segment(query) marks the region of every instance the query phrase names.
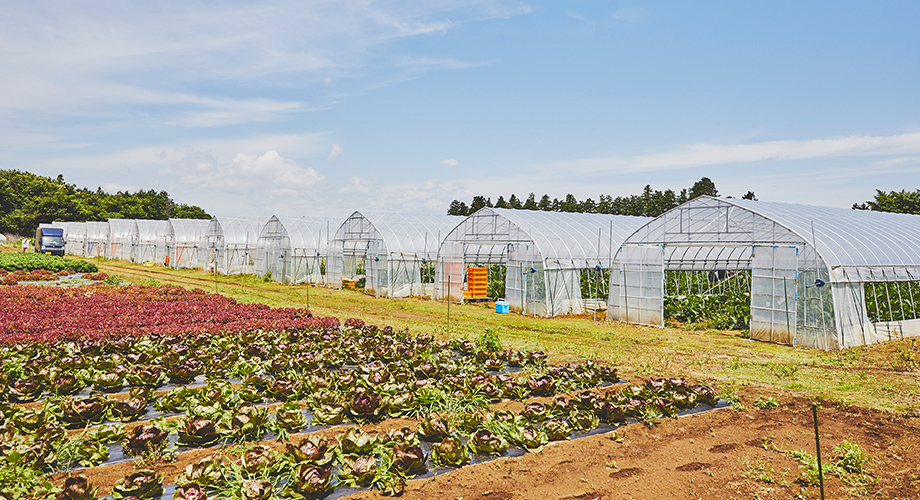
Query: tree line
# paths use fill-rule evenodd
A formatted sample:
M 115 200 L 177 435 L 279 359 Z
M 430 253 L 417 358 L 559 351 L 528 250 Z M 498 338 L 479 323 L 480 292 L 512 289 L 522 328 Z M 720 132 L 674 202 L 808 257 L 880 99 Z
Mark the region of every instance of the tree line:
M 447 214 L 467 216 L 485 207 L 548 211 L 594 213 L 655 217 L 689 200 L 702 195 L 718 196 L 718 191 L 714 182 L 707 177 L 703 177 L 691 187 L 677 192 L 670 189 L 662 191 L 652 189 L 651 185 L 646 185 L 641 194 L 614 197 L 601 194 L 596 202 L 591 198 L 581 201 L 569 193 L 564 199 L 550 198 L 546 193 L 539 199 L 532 193 L 523 201 L 513 193 L 507 200 L 501 195 L 495 203 L 485 196 L 474 196 L 469 205 L 459 200 L 452 200 Z M 851 209 L 913 214 L 920 214 L 920 189 L 913 191 L 885 191 L 877 189 L 873 200 L 853 204 Z M 753 191 L 748 191 L 741 199 L 757 200 Z
M 107 193 L 98 187 L 95 191 L 66 183 L 61 174 L 54 179 L 18 170 L 0 170 L 0 233 L 10 233 L 25 235 L 33 233 L 40 223 L 49 223 L 55 221 L 102 221 L 112 218 L 141 219 L 195 218 L 206 219 L 211 217 L 202 208 L 193 205 L 179 204 L 173 201 L 166 191 L 140 190 L 134 193 L 125 192 Z
M 655 217 L 689 200 L 703 195 L 718 196 L 718 191 L 714 182 L 707 177 L 703 177 L 689 188 L 676 192 L 671 189 L 663 190 L 654 190 L 650 185 L 646 185 L 641 194 L 614 197 L 601 194 L 596 202 L 592 197 L 579 201 L 570 193 L 563 199 L 551 198 L 545 193 L 538 201 L 534 193 L 530 193 L 526 200 L 522 201 L 513 193 L 507 200 L 502 196 L 493 204 L 490 198 L 475 195 L 468 206 L 464 201 L 452 200 L 447 215 L 469 215 L 485 207 L 548 211 L 594 213 Z M 741 198 L 756 200 L 754 193 L 749 191 Z

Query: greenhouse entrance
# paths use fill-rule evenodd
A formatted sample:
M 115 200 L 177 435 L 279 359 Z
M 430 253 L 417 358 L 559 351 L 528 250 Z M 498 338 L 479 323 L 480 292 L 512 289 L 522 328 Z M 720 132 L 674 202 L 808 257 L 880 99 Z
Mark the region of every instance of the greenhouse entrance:
M 663 326 L 668 319 L 685 323 L 701 323 L 713 328 L 743 330 L 749 328 L 751 313 L 752 265 L 752 246 L 738 245 L 717 247 L 690 245 L 639 244 L 623 246 L 617 256 L 615 273 L 611 280 L 612 317 L 628 323 Z M 759 333 L 767 340 L 784 335 L 770 328 Z M 762 301 L 768 312 L 773 310 L 772 297 L 764 296 Z M 765 270 L 758 274 L 758 279 L 765 278 L 773 271 Z

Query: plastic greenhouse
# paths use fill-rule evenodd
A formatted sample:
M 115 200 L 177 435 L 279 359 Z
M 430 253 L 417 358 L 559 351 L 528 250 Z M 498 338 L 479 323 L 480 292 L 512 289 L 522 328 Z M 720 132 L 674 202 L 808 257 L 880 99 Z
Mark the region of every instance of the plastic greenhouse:
M 86 230 L 84 242 L 84 251 L 82 256 L 87 257 L 103 257 L 107 254 L 105 253 L 108 236 L 109 226 L 107 222 L 95 222 L 91 221 L 85 223 Z
M 65 253 L 70 255 L 83 256 L 86 233 L 86 222 L 66 222 L 65 239 Z
M 259 236 L 266 222 L 266 219 L 227 217 L 214 217 L 209 223 L 205 234 L 206 248 L 207 253 L 203 255 L 204 259 L 201 263 L 206 270 L 216 272 L 223 275 L 250 274 L 257 274 L 257 270 L 263 267 L 264 252 L 259 242 Z
M 612 263 L 613 251 L 628 235 L 647 222 L 649 218 L 612 215 L 483 208 L 465 219 L 445 237 L 438 256 L 437 277 L 439 299 L 463 300 L 468 266 L 488 266 L 491 272 L 505 271 L 504 294 L 512 311 L 536 316 L 551 316 L 582 313 L 586 310 L 602 309 L 606 306 L 607 276 Z
M 138 229 L 136 221 L 132 219 L 108 219 L 108 230 L 107 243 L 105 249 L 105 259 L 130 260 L 138 233 Z
M 706 196 L 691 200 L 648 223 L 627 239 L 616 255 L 617 272 L 611 275 L 610 318 L 650 325 L 663 325 L 663 299 L 682 292 L 680 282 L 664 278 L 674 271 L 707 272 L 713 283 L 749 275 L 751 338 L 831 350 L 920 335 L 920 216 L 734 199 L 718 199 Z
M 363 288 L 365 293 L 381 297 L 432 296 L 434 291 L 434 277 L 433 268 L 441 239 L 464 219 L 458 216 L 438 215 L 421 215 L 386 213 L 364 214 L 356 211 L 337 229 L 329 245 L 329 255 L 327 263 L 327 285 L 337 288 L 356 285 L 360 288 L 361 279 L 365 279 Z
M 204 238 L 210 223 L 210 219 L 194 219 L 170 218 L 167 223 L 164 239 L 165 243 L 165 262 L 167 266 L 175 269 L 188 268 L 198 268 L 205 257 L 206 245 Z
M 166 254 L 166 234 L 168 227 L 168 222 L 163 220 L 136 220 L 137 228 L 137 237 L 135 243 L 134 250 L 131 256 L 131 261 L 137 263 L 164 263 Z
M 324 284 L 324 264 L 327 257 L 327 248 L 331 231 L 338 229 L 342 219 L 335 220 L 329 218 L 309 217 L 281 217 L 273 216 L 264 226 L 259 237 L 265 256 L 263 269 L 259 269 L 259 276 L 263 277 L 269 271 L 273 280 L 285 284 L 300 284 L 305 283 Z

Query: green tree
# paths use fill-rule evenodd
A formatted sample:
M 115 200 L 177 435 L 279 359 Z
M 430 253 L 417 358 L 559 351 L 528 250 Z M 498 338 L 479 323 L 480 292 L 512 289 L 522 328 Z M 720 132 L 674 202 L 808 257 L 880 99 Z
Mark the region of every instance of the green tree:
M 522 208 L 522 204 L 520 200 L 513 194 L 512 194 L 508 200 L 508 204 L 511 208 L 516 209 L 520 209 Z
M 465 203 L 455 199 L 450 204 L 447 214 L 448 215 L 464 216 L 468 215 L 467 211 L 467 207 Z
M 855 203 L 852 209 L 858 209 L 887 212 L 914 214 L 920 214 L 920 189 L 913 191 L 903 190 L 886 192 L 877 188 L 875 198 L 860 205 Z
M 718 196 L 718 191 L 714 182 L 707 177 L 703 177 L 690 188 L 688 199 L 692 199 L 701 196 L 706 195 L 716 197 Z
M 530 193 L 524 204 L 521 208 L 528 210 L 537 210 L 538 208 L 534 193 Z
M 492 205 L 484 196 L 475 196 L 472 201 L 469 210 L 469 214 L 472 214 L 481 209 Z
M 58 175 L 55 179 L 17 170 L 0 170 L 0 232 L 9 232 L 19 234 L 31 234 L 40 223 L 49 223 L 55 221 L 70 221 L 105 220 L 111 218 L 157 219 L 164 220 L 170 217 L 183 216 L 197 218 L 211 218 L 201 207 L 189 205 L 176 205 L 166 191 L 142 190 L 135 193 L 123 192 L 109 194 L 98 188 L 94 191 L 65 183 L 63 175 Z
M 565 200 L 559 203 L 558 208 L 559 211 L 568 212 L 577 212 L 579 208 L 579 203 L 573 194 L 567 194 Z

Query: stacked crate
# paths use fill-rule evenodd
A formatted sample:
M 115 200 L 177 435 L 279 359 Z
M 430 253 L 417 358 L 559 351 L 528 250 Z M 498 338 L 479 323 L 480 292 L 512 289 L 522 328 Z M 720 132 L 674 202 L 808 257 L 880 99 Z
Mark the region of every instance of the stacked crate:
M 473 299 L 487 298 L 487 292 L 488 278 L 487 269 L 482 267 L 471 267 L 467 269 L 467 291 L 466 298 Z

